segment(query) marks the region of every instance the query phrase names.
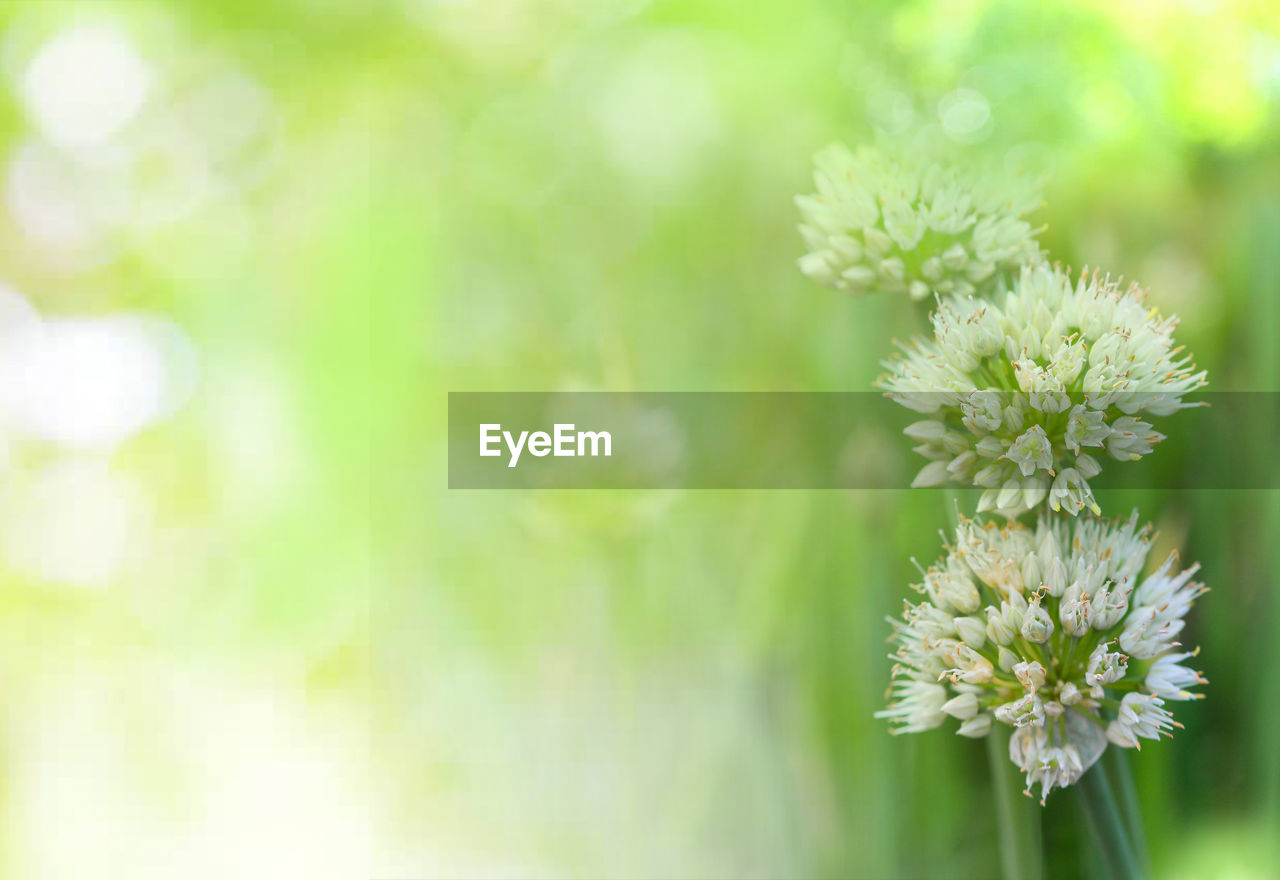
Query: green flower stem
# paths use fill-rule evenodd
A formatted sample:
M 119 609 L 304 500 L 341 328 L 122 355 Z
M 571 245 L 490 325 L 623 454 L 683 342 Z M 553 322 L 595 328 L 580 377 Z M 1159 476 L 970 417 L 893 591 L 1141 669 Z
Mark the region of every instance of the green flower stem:
M 1110 747 L 1105 750 L 1103 757 L 1108 763 L 1107 769 L 1117 789 L 1121 807 L 1124 812 L 1130 841 L 1140 866 L 1145 874 L 1150 874 L 1150 867 L 1140 806 L 1129 760 L 1129 752 L 1125 749 Z
M 1002 873 L 1005 880 L 1039 880 L 1043 877 L 1039 806 L 1031 799 L 1020 794 L 1008 750 L 1010 731 L 1005 725 L 996 724 L 986 738 L 992 785 L 995 797 L 999 835 Z
M 1011 732 L 1005 725 L 996 724 L 986 737 L 992 787 L 995 794 L 1002 870 L 1004 880 L 1039 880 L 1043 875 L 1039 807 L 1030 799 L 1019 794 L 1013 765 L 1009 757 L 1009 744 Z M 949 488 L 945 493 L 948 516 L 953 530 L 959 525 L 958 506 L 959 492 Z
M 1117 880 L 1142 880 L 1145 876 L 1135 856 L 1105 770 L 1105 763 L 1100 761 L 1084 774 L 1078 784 L 1080 799 L 1092 833 L 1094 845 L 1113 878 Z

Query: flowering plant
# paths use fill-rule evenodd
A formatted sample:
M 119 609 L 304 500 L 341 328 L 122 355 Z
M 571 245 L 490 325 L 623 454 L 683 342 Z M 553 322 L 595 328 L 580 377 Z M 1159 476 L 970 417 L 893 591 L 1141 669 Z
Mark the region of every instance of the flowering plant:
M 945 557 L 922 573 L 919 604 L 907 603 L 901 621 L 894 621 L 896 645 L 892 705 L 877 716 L 892 720 L 898 732 L 915 732 L 938 727 L 950 718 L 960 721 L 958 734 L 974 737 L 986 736 L 995 721 L 1015 728 L 1010 756 L 1026 775 L 1027 786 L 1041 785 L 1041 801 L 1054 788 L 1073 784 L 1100 756 L 1108 741 L 1123 748 L 1139 747 L 1141 738 L 1154 739 L 1175 725 L 1165 702 L 1195 699 L 1189 688 L 1205 683 L 1200 674 L 1181 664 L 1194 655 L 1177 651 L 1175 639 L 1184 626 L 1184 616 L 1204 588 L 1191 580 L 1198 567 L 1176 572 L 1176 553 L 1145 579 L 1140 577 L 1149 552 L 1149 529 L 1137 529 L 1137 514 L 1123 524 L 1099 519 L 1067 520 L 1042 516 L 1033 529 L 1012 521 L 1002 526 L 963 520 Z
M 1170 709 L 1205 681 L 1177 640 L 1202 585 L 1193 581 L 1197 565 L 1180 569 L 1176 553 L 1147 573 L 1152 531 L 1139 525 L 1136 511 L 1127 521 L 1104 520 L 1088 481 L 1100 474 L 1103 458 L 1136 461 L 1165 439 L 1154 423 L 1192 404 L 1183 398 L 1207 382 L 1172 336 L 1178 321 L 1147 305 L 1145 291 L 1088 270 L 1076 276 L 1047 262 L 1025 217 L 1039 202 L 1038 189 L 1025 178 L 1001 179 L 835 145 L 816 155 L 816 194 L 796 197 L 808 252 L 798 260 L 804 275 L 853 294 L 904 291 L 914 300 L 933 298 L 932 333 L 900 344 L 877 383 L 891 399 L 927 417 L 904 429 L 927 461 L 912 486 L 954 485 L 983 488 L 975 515 L 997 515 L 1002 520 L 959 519 L 941 560 L 921 572 L 917 602 L 907 601 L 901 619 L 893 621 L 894 662 L 888 707 L 879 713 L 897 734 L 923 732 L 954 719 L 959 735 L 983 739 L 1008 730 L 1007 758 L 1025 774 L 1026 794 L 1038 785 L 1041 805 L 1052 790 L 1077 784 L 1110 796 L 1100 769 L 1089 772 L 1107 748 L 1134 749 L 1179 727 Z M 1111 864 L 1136 868 L 1127 841 L 1098 832 Z
M 855 153 L 836 143 L 816 154 L 814 181 L 818 192 L 795 198 L 803 219 L 800 231 L 810 251 L 798 263 L 803 274 L 837 289 L 855 293 L 903 291 L 919 301 L 937 293 L 963 295 L 979 291 L 1001 270 L 1015 269 L 1042 259 L 1032 226 L 1022 218 L 1040 203 L 1038 186 L 1028 178 L 1011 185 L 1009 181 L 904 158 L 893 158 L 867 146 Z
M 935 335 L 900 345 L 903 355 L 886 363 L 889 372 L 878 381 L 892 399 L 933 418 L 911 425 L 906 434 L 921 444 L 915 449 L 930 460 L 912 484 L 927 487 L 949 482 L 986 488 L 977 508 L 1012 516 L 1036 508 L 1047 495 L 1051 506 L 1074 515 L 1087 508 L 1100 513 L 1087 481 L 1101 471 L 1100 454 L 1119 460 L 1139 460 L 1165 437 L 1142 417 L 1163 417 L 1189 405 L 1182 396 L 1206 383 L 1173 340 L 1176 318 L 1162 318 L 1144 303 L 1146 293 L 1135 285 L 1125 288 L 1094 273 L 1083 273 L 1075 281 L 1062 270 L 1041 264 L 1024 267 L 1009 291 L 992 301 L 955 297 L 941 302 L 931 318 Z

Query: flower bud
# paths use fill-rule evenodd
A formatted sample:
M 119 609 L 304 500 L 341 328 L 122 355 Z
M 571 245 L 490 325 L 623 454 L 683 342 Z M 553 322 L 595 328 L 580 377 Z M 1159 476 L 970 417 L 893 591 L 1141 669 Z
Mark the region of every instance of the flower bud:
M 962 723 L 957 731 L 957 734 L 972 738 L 980 738 L 986 736 L 990 730 L 992 722 L 992 716 L 987 713 L 980 713 Z
M 998 647 L 998 664 L 1002 671 L 1011 672 L 1018 663 L 1019 659 L 1018 655 L 1003 646 Z
M 1151 425 L 1139 419 L 1126 416 L 1116 419 L 1112 424 L 1112 433 L 1106 444 L 1107 453 L 1118 460 L 1137 460 L 1151 451 L 1157 443 L 1164 439 L 1164 435 L 1154 431 Z
M 1067 426 L 1064 433 L 1064 446 L 1079 455 L 1081 446 L 1101 447 L 1110 434 L 1112 429 L 1106 424 L 1104 412 L 1090 409 L 1081 404 L 1074 407 L 1069 417 Z
M 973 717 L 977 712 L 979 707 L 977 698 L 972 692 L 966 692 L 949 700 L 941 706 L 941 711 L 962 721 Z
M 1018 681 L 1031 691 L 1035 691 L 1044 685 L 1046 677 L 1046 669 L 1042 664 L 1036 661 L 1023 661 L 1013 666 L 1013 671 Z
M 998 645 L 1004 646 L 1010 644 L 1016 636 L 1021 622 L 1019 614 L 1016 620 L 1011 618 L 1018 613 L 1005 601 L 999 610 L 992 606 L 986 607 L 987 623 L 986 634 L 989 639 Z
M 1038 596 L 1032 599 L 1024 616 L 1020 630 L 1022 636 L 1032 643 L 1041 644 L 1046 642 L 1054 631 L 1054 625 L 1047 611 L 1041 607 L 1040 600 Z
M 1023 430 L 1025 423 L 1025 412 L 1021 402 L 1015 400 L 1006 405 L 1003 412 L 1003 419 L 1005 427 L 1012 433 L 1016 434 L 1020 434 Z
M 980 455 L 987 458 L 997 458 L 1005 453 L 1006 447 L 999 437 L 992 435 L 987 435 L 977 442 L 974 447 L 976 452 Z
M 911 488 L 929 488 L 942 485 L 950 481 L 952 476 L 945 461 L 931 461 L 919 471 L 910 484 Z
M 945 466 L 951 478 L 966 483 L 971 481 L 971 475 L 977 460 L 976 454 L 971 450 L 965 450 L 954 458 Z
M 1090 629 L 1090 601 L 1088 595 L 1081 592 L 1077 586 L 1073 585 L 1063 595 L 1059 610 L 1059 618 L 1065 631 L 1072 637 L 1079 637 L 1088 633 Z
M 1048 595 L 1055 597 L 1061 597 L 1068 583 L 1068 576 L 1065 564 L 1061 558 L 1055 557 L 1050 563 L 1045 574 L 1045 585 Z
M 955 619 L 949 614 L 941 610 L 932 604 L 926 602 L 913 607 L 907 602 L 907 615 L 913 625 L 921 634 L 934 639 L 938 639 L 952 636 L 956 634 Z
M 1101 473 L 1101 466 L 1094 457 L 1086 454 L 1082 454 L 1076 457 L 1076 467 L 1084 479 L 1091 479 Z
M 988 433 L 999 428 L 1002 420 L 1002 412 L 1000 396 L 996 391 L 977 391 L 971 393 L 961 405 L 962 423 L 974 434 L 986 434 L 983 441 L 995 441 L 998 448 L 996 455 L 1003 453 L 1003 448 L 998 439 Z
M 908 437 L 918 442 L 928 442 L 941 439 L 947 432 L 945 424 L 937 420 L 926 420 L 916 422 L 903 429 L 903 433 Z
M 1044 706 L 1042 700 L 1035 693 L 1029 693 L 1018 699 L 999 706 L 993 711 L 997 720 L 1015 727 L 1023 727 L 1029 725 L 1043 725 L 1045 718 Z
M 992 663 L 965 644 L 959 644 L 954 650 L 955 661 L 956 665 L 949 672 L 953 682 L 963 682 L 971 684 L 979 684 L 990 680 L 993 674 Z
M 976 617 L 963 616 L 954 619 L 956 631 L 964 642 L 975 650 L 979 650 L 984 646 L 986 641 L 985 628 L 982 622 Z
M 1114 583 L 1110 583 L 1095 595 L 1091 605 L 1091 624 L 1095 630 L 1105 631 L 1116 625 L 1128 611 L 1130 588 L 1118 586 Z
M 963 246 L 958 242 L 949 247 L 941 256 L 941 262 L 947 269 L 956 270 L 962 269 L 968 261 L 968 254 Z
M 883 231 L 873 226 L 867 226 L 862 230 L 867 253 L 872 256 L 878 258 L 893 247 L 893 243 L 890 237 Z
M 996 505 L 998 509 L 1008 510 L 1019 508 L 1022 496 L 1022 482 L 1016 475 L 1007 479 L 996 496 Z
M 1159 739 L 1160 735 L 1175 725 L 1169 712 L 1163 708 L 1164 700 L 1152 694 L 1130 693 L 1123 698 L 1116 719 L 1109 724 L 1106 733 L 1108 739 L 1113 743 L 1122 747 L 1139 748 L 1139 738 Z
M 1065 468 L 1056 476 L 1049 494 L 1050 505 L 1056 512 L 1065 508 L 1069 514 L 1075 515 L 1087 508 L 1099 515 L 1101 511 L 1095 500 L 1088 482 L 1077 468 Z
M 1052 447 L 1044 430 L 1040 425 L 1035 425 L 1015 439 L 1006 456 L 1017 465 L 1023 476 L 1029 477 L 1041 469 L 1047 470 L 1053 467 Z
M 1127 670 L 1127 658 L 1124 654 L 1117 652 L 1107 652 L 1107 643 L 1099 645 L 1091 654 L 1086 667 L 1085 682 L 1092 687 L 1099 687 L 1116 682 L 1123 678 Z
M 952 608 L 964 614 L 976 611 L 981 605 L 980 597 L 977 589 L 967 574 L 954 568 L 941 569 L 934 567 L 925 573 L 924 584 L 926 592 L 934 604 L 943 608 Z

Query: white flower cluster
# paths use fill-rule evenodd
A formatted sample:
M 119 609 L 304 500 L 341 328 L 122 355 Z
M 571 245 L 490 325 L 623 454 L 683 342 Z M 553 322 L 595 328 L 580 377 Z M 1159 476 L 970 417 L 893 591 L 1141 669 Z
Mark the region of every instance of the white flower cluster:
M 1088 481 L 1102 470 L 1097 457 L 1103 453 L 1119 460 L 1138 460 L 1164 438 L 1144 417 L 1166 415 L 1193 404 L 1182 401 L 1185 394 L 1205 384 L 1205 372 L 1198 372 L 1173 339 L 1176 317 L 1162 317 L 1144 304 L 1145 291 L 1085 272 L 1075 280 L 1058 267 L 1025 266 L 1013 287 L 998 303 L 959 297 L 941 303 L 932 317 L 934 337 L 900 344 L 903 354 L 885 365 L 889 372 L 877 382 L 892 399 L 931 418 L 909 426 L 905 433 L 919 444 L 915 450 L 930 460 L 911 485 L 930 486 L 952 483 L 985 488 L 977 509 L 1013 516 L 1033 508 L 1047 496 L 1052 507 L 1074 515 L 1086 508 L 1099 513 Z
M 1183 397 L 1206 382 L 1172 337 L 1177 321 L 1145 306 L 1145 291 L 1086 272 L 1075 278 L 1046 263 L 1025 216 L 1039 204 L 1038 189 L 1027 180 L 995 183 L 981 176 L 834 145 L 816 156 L 816 194 L 797 197 L 808 253 L 798 262 L 804 275 L 849 292 L 904 291 L 915 299 L 936 298 L 932 337 L 905 343 L 878 383 L 889 397 L 928 417 L 905 430 L 928 461 L 913 486 L 953 484 L 983 488 L 978 508 L 1012 518 L 1049 501 L 1035 528 L 963 521 L 946 556 L 922 574 L 921 599 L 894 622 L 897 647 L 888 707 L 877 716 L 891 720 L 895 732 L 922 732 L 954 717 L 963 736 L 985 737 L 997 722 L 1013 728 L 1009 756 L 1041 794 L 1075 783 L 1110 744 L 1128 749 L 1177 727 L 1167 705 L 1196 697 L 1189 689 L 1205 682 L 1175 641 L 1202 586 L 1191 581 L 1196 568 L 1175 572 L 1176 555 L 1143 579 L 1150 540 L 1135 516 L 1125 523 L 1076 516 L 1085 510 L 1101 513 L 1088 482 L 1100 472 L 1103 453 L 1117 460 L 1138 460 L 1164 438 L 1149 421 L 1191 405 Z
M 803 274 L 831 287 L 853 293 L 906 292 L 916 300 L 934 295 L 965 295 L 978 292 L 1002 270 L 1011 271 L 1042 259 L 1033 228 L 1022 217 L 1040 204 L 1039 188 L 1031 179 L 1009 182 L 956 171 L 939 165 L 898 161 L 868 147 L 855 154 L 842 145 L 832 145 L 816 154 L 814 179 L 818 193 L 795 197 L 803 219 L 799 229 L 810 252 L 798 261 Z
M 1179 651 L 1176 639 L 1184 626 L 1184 616 L 1205 587 L 1191 580 L 1198 566 L 1176 572 L 1176 553 L 1145 578 L 1141 577 L 1149 549 L 1148 529 L 1137 529 L 1137 512 L 1127 522 L 1042 516 L 1034 530 L 1013 522 L 1000 526 L 963 520 L 945 557 L 923 573 L 919 604 L 907 603 L 902 621 L 894 620 L 895 662 L 889 707 L 876 715 L 895 724 L 894 732 L 922 732 L 956 718 L 961 736 L 983 737 L 996 722 L 1014 727 L 1009 757 L 1026 775 L 1027 789 L 1039 784 L 1042 804 L 1049 791 L 1075 783 L 1109 744 L 1132 749 L 1176 727 L 1167 704 L 1198 697 L 1188 689 L 1206 683 L 1201 674 L 1181 664 L 1195 654 Z

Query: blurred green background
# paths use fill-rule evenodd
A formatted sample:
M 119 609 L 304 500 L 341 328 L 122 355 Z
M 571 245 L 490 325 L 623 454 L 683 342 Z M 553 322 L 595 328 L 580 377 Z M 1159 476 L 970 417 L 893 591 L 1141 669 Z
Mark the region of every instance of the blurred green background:
M 445 484 L 447 390 L 866 390 L 891 344 L 923 320 L 904 299 L 844 299 L 801 278 L 792 194 L 809 190 L 810 154 L 825 143 L 929 132 L 971 157 L 1047 173 L 1044 245 L 1061 261 L 1100 266 L 1146 283 L 1218 390 L 1280 391 L 1280 11 L 1268 3 L 723 2 L 719 0 L 321 0 L 211 3 L 6 3 L 0 67 L 5 210 L 0 211 L 0 412 L 7 455 L 0 492 L 0 743 L 4 874 L 15 877 L 991 877 L 999 870 L 984 746 L 940 732 L 893 739 L 873 717 L 888 684 L 887 623 L 947 519 L 937 492 L 449 492 Z M 1132 756 L 1157 875 L 1172 878 L 1266 878 L 1280 861 L 1279 498 L 1265 491 L 1174 493 L 1155 489 L 1100 498 L 1117 516 L 1137 505 L 1209 583 L 1184 642 L 1201 645 L 1208 699 L 1179 709 L 1185 732 Z M 1055 794 L 1043 816 L 1052 877 L 1090 875 L 1071 792 Z

